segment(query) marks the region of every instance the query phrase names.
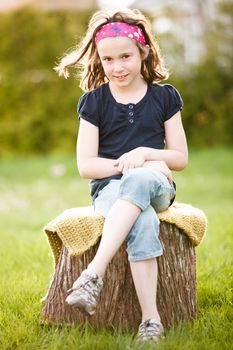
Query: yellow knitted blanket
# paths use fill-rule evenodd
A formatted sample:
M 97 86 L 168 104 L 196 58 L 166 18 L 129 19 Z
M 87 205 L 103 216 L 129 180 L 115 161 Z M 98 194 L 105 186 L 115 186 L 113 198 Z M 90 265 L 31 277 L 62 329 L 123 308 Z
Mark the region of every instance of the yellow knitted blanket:
M 54 257 L 55 265 L 57 264 L 61 251 L 63 245 L 67 248 L 70 255 L 79 255 L 83 253 L 96 243 L 102 232 L 104 218 L 94 213 L 94 210 L 92 206 L 87 207 L 73 208 L 66 210 L 46 225 L 43 230 L 47 235 L 50 246 Z M 187 204 L 179 203 L 176 202 L 166 210 L 158 214 L 160 220 L 176 225 L 180 229 L 190 238 L 194 246 L 197 246 L 204 238 L 207 228 L 207 219 L 203 211 Z

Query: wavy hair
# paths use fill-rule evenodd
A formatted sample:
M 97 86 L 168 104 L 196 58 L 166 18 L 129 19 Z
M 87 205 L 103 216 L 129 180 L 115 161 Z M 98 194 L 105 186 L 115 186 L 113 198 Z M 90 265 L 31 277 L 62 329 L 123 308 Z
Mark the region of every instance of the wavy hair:
M 95 35 L 102 25 L 112 22 L 124 22 L 130 24 L 137 25 L 143 31 L 146 41 L 146 43 L 149 47 L 149 52 L 146 58 L 142 61 L 141 74 L 147 83 L 159 82 L 168 78 L 169 74 L 164 64 L 159 47 L 156 41 L 153 37 L 150 23 L 142 13 L 138 10 L 125 9 L 116 12 L 101 10 L 94 13 L 90 20 L 86 34 L 77 47 L 72 51 L 63 57 L 54 69 L 60 76 L 64 76 L 67 80 L 69 76 L 68 68 L 73 67 L 78 68 L 78 76 L 80 79 L 80 87 L 85 91 L 89 91 L 101 85 L 107 81 L 97 50 L 95 39 Z M 137 41 L 136 42 L 142 56 L 145 47 Z

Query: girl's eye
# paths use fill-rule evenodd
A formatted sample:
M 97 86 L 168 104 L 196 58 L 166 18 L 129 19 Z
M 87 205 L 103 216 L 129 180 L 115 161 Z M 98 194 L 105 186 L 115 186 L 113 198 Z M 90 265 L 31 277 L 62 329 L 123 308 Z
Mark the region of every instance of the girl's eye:
M 110 62 L 111 60 L 112 59 L 107 57 L 103 59 L 105 60 L 104 61 Z
M 129 58 L 129 55 L 126 55 L 122 56 L 123 59 L 125 59 Z

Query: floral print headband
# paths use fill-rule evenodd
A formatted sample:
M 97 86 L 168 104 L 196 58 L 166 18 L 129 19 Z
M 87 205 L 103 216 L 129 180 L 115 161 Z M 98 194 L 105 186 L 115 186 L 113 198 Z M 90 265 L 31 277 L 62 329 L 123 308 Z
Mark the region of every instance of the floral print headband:
M 123 22 L 112 22 L 105 24 L 98 30 L 96 34 L 95 39 L 96 44 L 101 40 L 105 38 L 112 37 L 116 37 L 120 36 L 124 37 L 128 37 L 132 39 L 136 40 L 143 45 L 146 45 L 146 40 L 141 28 L 135 25 L 133 25 Z

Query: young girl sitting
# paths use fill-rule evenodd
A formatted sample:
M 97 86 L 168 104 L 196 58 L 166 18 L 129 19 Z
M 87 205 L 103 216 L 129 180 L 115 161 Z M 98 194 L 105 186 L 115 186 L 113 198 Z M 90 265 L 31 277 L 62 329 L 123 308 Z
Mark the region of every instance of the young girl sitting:
M 60 75 L 69 76 L 68 68 L 79 64 L 83 67 L 81 75 L 81 88 L 86 92 L 81 97 L 78 104 L 78 110 L 80 121 L 77 145 L 77 162 L 81 177 L 91 179 L 90 184 L 95 211 L 105 217 L 105 221 L 101 240 L 97 253 L 87 268 L 75 282 L 66 299 L 67 303 L 92 316 L 95 311 L 99 295 L 103 286 L 103 279 L 107 266 L 125 239 L 126 240 L 128 257 L 134 282 L 142 313 L 142 321 L 139 326 L 138 339 L 142 341 L 152 340 L 156 342 L 162 336 L 164 331 L 156 305 L 157 275 L 157 257 L 162 255 L 163 251 L 159 238 L 159 220 L 156 213 L 167 209 L 175 199 L 176 187 L 173 181 L 171 170 L 180 171 L 187 165 L 188 155 L 186 140 L 181 119 L 182 100 L 177 90 L 169 84 L 158 84 L 168 78 L 168 73 L 164 66 L 157 42 L 153 40 L 149 23 L 140 11 L 127 9 L 113 13 L 102 11 L 96 12 L 92 17 L 86 34 L 78 49 L 65 56 L 55 69 Z

